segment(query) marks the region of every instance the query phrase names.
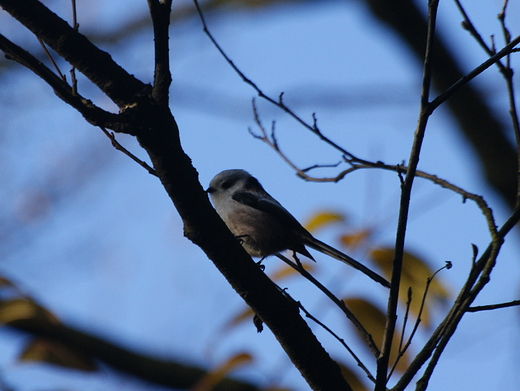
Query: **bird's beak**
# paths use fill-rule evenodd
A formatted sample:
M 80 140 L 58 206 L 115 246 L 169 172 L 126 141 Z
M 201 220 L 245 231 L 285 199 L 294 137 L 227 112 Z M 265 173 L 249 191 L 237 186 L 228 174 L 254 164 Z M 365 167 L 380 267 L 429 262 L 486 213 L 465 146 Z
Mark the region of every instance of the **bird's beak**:
M 205 191 L 210 194 L 214 192 L 216 190 L 212 187 L 208 187 Z

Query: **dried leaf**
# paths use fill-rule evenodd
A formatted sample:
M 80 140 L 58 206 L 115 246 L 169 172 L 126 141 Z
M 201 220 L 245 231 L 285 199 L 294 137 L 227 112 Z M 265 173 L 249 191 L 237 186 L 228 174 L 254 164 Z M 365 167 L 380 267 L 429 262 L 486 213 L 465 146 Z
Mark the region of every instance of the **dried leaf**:
M 250 307 L 246 307 L 241 311 L 230 319 L 223 328 L 223 331 L 230 331 L 228 330 L 236 327 L 246 321 L 250 319 L 254 316 L 254 312 L 252 311 Z
M 373 232 L 371 229 L 362 229 L 351 233 L 342 235 L 340 238 L 341 243 L 345 246 L 349 248 L 354 249 L 359 247 L 364 244 L 369 237 L 370 237 Z
M 368 390 L 363 384 L 360 379 L 357 375 L 354 370 L 353 370 L 347 365 L 340 362 L 336 360 L 336 361 L 340 367 L 343 376 L 351 387 L 352 391 L 368 391 Z
M 282 264 L 284 265 L 272 274 L 270 276 L 271 280 L 276 281 L 278 281 L 284 278 L 290 277 L 296 275 L 300 275 L 298 271 L 297 271 L 293 268 L 285 264 Z M 315 264 L 314 263 L 306 262 L 302 262 L 303 267 L 307 272 L 312 273 L 312 272 L 315 268 Z
M 377 346 L 380 348 L 386 321 L 385 314 L 374 305 L 366 300 L 361 298 L 352 298 L 352 297 L 344 300 L 347 306 L 365 328 L 369 334 L 371 334 Z
M 345 216 L 340 213 L 329 211 L 323 211 L 314 214 L 304 226 L 309 232 L 314 232 L 319 229 L 337 222 L 341 222 L 345 221 Z
M 0 324 L 8 324 L 22 321 L 27 322 L 33 321 L 39 323 L 50 323 L 55 325 L 60 324 L 58 320 L 52 313 L 29 299 L 21 298 L 0 302 Z
M 22 361 L 26 361 L 41 362 L 60 366 L 68 368 L 86 371 L 92 371 L 96 370 L 96 366 L 94 362 L 91 358 L 68 347 L 62 343 L 41 338 L 39 338 L 30 342 L 23 351 L 19 358 Z
M 410 287 L 412 290 L 412 301 L 410 305 L 410 313 L 418 317 L 422 299 L 425 290 L 427 281 L 434 273 L 424 260 L 409 252 L 405 252 L 403 256 L 403 264 L 399 296 L 401 301 L 404 305 L 407 300 L 407 292 Z M 449 293 L 445 285 L 441 281 L 441 277 L 438 275 L 431 281 L 425 307 L 421 316 L 421 320 L 424 326 L 429 327 L 431 323 L 431 304 L 435 301 L 444 301 L 449 297 Z M 370 256 L 374 262 L 378 264 L 383 271 L 384 275 L 390 278 L 394 253 L 394 250 L 390 248 L 378 248 L 370 252 Z
M 385 314 L 373 304 L 362 298 L 352 298 L 352 297 L 344 300 L 347 306 L 365 328 L 368 333 L 371 334 L 376 345 L 380 350 L 383 337 L 386 320 Z M 400 331 L 396 329 L 393 340 L 394 341 L 390 356 L 390 363 L 393 363 L 397 357 L 397 348 L 399 343 Z M 395 370 L 402 372 L 406 369 L 410 360 L 409 355 L 405 354 L 400 360 Z
M 14 283 L 8 279 L 4 277 L 0 276 L 0 287 L 16 287 Z
M 214 369 L 208 372 L 192 389 L 192 391 L 210 391 L 214 389 L 215 385 L 230 373 L 230 372 L 253 362 L 253 358 L 250 354 L 246 353 L 238 353 L 231 357 L 227 360 Z

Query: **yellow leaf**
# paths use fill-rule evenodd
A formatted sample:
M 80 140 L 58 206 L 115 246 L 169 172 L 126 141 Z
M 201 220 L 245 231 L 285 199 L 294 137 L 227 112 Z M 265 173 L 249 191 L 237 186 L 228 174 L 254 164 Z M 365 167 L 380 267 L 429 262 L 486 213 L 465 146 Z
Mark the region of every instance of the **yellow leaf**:
M 383 337 L 386 320 L 385 314 L 373 304 L 364 299 L 353 297 L 344 300 L 347 307 L 356 317 L 366 330 L 372 337 L 377 347 L 381 350 L 381 345 Z M 398 353 L 397 348 L 399 343 L 400 333 L 396 328 L 393 339 L 393 343 L 390 358 L 390 363 L 395 362 Z M 408 354 L 406 352 L 401 358 L 396 368 L 397 371 L 403 371 L 407 368 L 410 359 Z
M 368 391 L 368 390 L 363 384 L 355 372 L 348 365 L 344 364 L 343 364 L 337 360 L 336 361 L 340 367 L 343 376 L 351 387 L 353 391 Z
M 254 313 L 249 306 L 244 309 L 230 319 L 223 328 L 223 331 L 228 331 L 233 328 L 239 325 L 245 321 L 251 319 L 254 315 Z
M 403 264 L 399 296 L 402 303 L 406 305 L 408 288 L 412 288 L 412 300 L 410 304 L 410 312 L 416 317 L 418 316 L 427 281 L 434 273 L 424 260 L 409 252 L 403 253 Z M 435 301 L 445 301 L 449 296 L 449 292 L 441 280 L 440 276 L 437 274 L 430 284 L 428 294 L 423 311 L 421 315 L 421 321 L 425 327 L 429 327 L 431 323 L 431 304 Z M 370 256 L 373 261 L 378 264 L 383 271 L 384 275 L 390 278 L 394 253 L 393 248 L 385 248 L 381 247 L 371 251 Z
M 314 214 L 304 226 L 308 231 L 313 232 L 328 225 L 338 222 L 342 222 L 345 221 L 345 216 L 340 213 L 329 211 L 323 211 Z
M 96 365 L 90 357 L 71 349 L 60 342 L 39 338 L 30 342 L 19 357 L 21 361 L 27 361 L 42 362 L 50 364 L 57 365 L 68 368 L 77 369 L 87 371 L 92 371 L 96 370 Z
M 351 233 L 342 235 L 340 238 L 341 243 L 345 246 L 352 249 L 359 247 L 366 242 L 367 239 L 369 238 L 373 231 L 370 229 L 362 229 Z
M 0 276 L 0 287 L 15 287 L 15 286 L 9 279 Z
M 27 322 L 50 323 L 56 325 L 60 323 L 53 314 L 33 301 L 23 298 L 6 301 L 0 302 L 0 324 L 8 324 L 18 322 Z
M 284 278 L 289 277 L 296 275 L 300 275 L 298 271 L 293 268 L 285 264 L 274 273 L 270 275 L 271 280 L 276 281 L 278 281 Z M 314 263 L 305 262 L 305 263 L 302 262 L 303 267 L 307 272 L 311 273 L 314 269 Z
M 198 381 L 196 385 L 192 387 L 192 391 L 209 391 L 213 390 L 216 385 L 225 377 L 232 371 L 236 369 L 244 366 L 253 362 L 253 358 L 250 354 L 246 353 L 239 353 L 234 355 L 214 369 L 210 371 Z

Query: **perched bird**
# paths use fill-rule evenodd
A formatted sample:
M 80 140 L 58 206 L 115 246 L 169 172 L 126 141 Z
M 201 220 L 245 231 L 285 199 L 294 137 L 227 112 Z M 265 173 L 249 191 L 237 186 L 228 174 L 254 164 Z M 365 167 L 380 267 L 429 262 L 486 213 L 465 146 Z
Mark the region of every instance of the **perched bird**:
M 217 212 L 234 235 L 241 240 L 243 246 L 251 257 L 264 257 L 277 254 L 285 250 L 291 250 L 314 260 L 305 245 L 350 265 L 364 273 L 375 281 L 386 287 L 391 286 L 387 280 L 352 258 L 315 238 L 277 201 L 267 193 L 257 179 L 244 170 L 236 169 L 221 171 L 211 180 L 209 188 L 205 191 L 210 194 L 212 201 Z

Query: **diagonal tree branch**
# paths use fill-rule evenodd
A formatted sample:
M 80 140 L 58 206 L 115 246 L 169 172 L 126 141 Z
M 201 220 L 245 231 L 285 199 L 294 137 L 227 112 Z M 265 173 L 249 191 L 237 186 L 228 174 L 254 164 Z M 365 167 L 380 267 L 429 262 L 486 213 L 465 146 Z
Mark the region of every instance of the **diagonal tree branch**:
M 329 290 L 315 278 L 300 264 L 293 262 L 283 255 L 278 253 L 276 256 L 299 273 L 313 284 L 327 296 L 345 315 L 353 324 L 364 339 L 372 353 L 377 357 L 380 352 L 372 337 L 361 323 L 351 311 L 347 307 L 344 301 L 339 299 Z
M 431 0 L 428 4 L 428 31 L 426 43 L 426 52 L 424 62 L 421 96 L 421 104 L 418 122 L 409 159 L 409 163 L 405 178 L 402 184 L 394 255 L 392 271 L 391 286 L 387 309 L 386 322 L 381 351 L 377 364 L 376 391 L 385 391 L 387 383 L 389 360 L 397 318 L 397 311 L 399 290 L 401 275 L 407 225 L 410 206 L 411 194 L 427 124 L 430 114 L 427 110 L 431 85 L 434 38 L 437 14 L 438 0 Z
M 323 348 L 299 313 L 298 308 L 285 297 L 247 254 L 212 207 L 198 180 L 198 176 L 189 158 L 182 149 L 178 137 L 178 132 L 164 130 L 177 128 L 172 115 L 164 112 L 158 111 L 148 117 L 150 131 L 138 136 L 139 143 L 148 152 L 157 174 L 177 209 L 183 220 L 185 236 L 203 249 L 230 284 L 269 328 L 312 389 L 319 390 L 350 390 L 338 366 Z
M 476 312 L 493 310 L 497 309 L 506 308 L 514 306 L 520 306 L 520 300 L 513 300 L 513 301 L 502 303 L 486 305 L 476 306 L 471 307 L 467 308 L 467 312 Z
M 517 189 L 517 155 L 515 150 L 507 136 L 506 131 L 498 119 L 492 108 L 487 104 L 483 95 L 474 85 L 467 85 L 446 102 L 460 126 L 459 130 L 470 143 L 478 156 L 483 167 L 486 179 L 511 207 L 515 206 Z M 399 35 L 415 54 L 416 58 L 420 61 L 424 58 L 425 50 L 424 44 L 427 33 L 427 23 L 424 13 L 419 8 L 420 3 L 413 0 L 365 0 L 373 14 Z M 433 66 L 433 81 L 435 88 L 439 91 L 444 91 L 464 76 L 465 72 L 455 59 L 455 55 L 449 48 L 448 44 L 438 35 L 435 39 L 435 55 L 437 60 Z
M 44 316 L 36 318 L 22 319 L 11 322 L 8 326 L 17 330 L 29 333 L 35 336 L 59 342 L 67 346 L 73 350 L 102 361 L 118 370 L 156 384 L 173 388 L 186 389 L 192 387 L 208 372 L 203 369 L 193 366 L 172 361 L 159 359 L 146 355 L 136 353 L 112 343 L 102 338 L 88 334 L 60 323 L 46 321 Z M 259 389 L 249 384 L 226 378 L 215 387 L 215 391 L 254 391 Z
M 500 59 L 512 53 L 520 42 L 520 35 L 512 40 L 499 51 L 493 55 L 488 59 L 468 73 L 462 77 L 456 82 L 434 99 L 428 106 L 428 110 L 432 112 L 439 106 L 460 90 L 461 86 L 466 84 L 494 64 L 499 63 Z
M 150 87 L 127 72 L 116 63 L 107 52 L 102 51 L 90 42 L 86 37 L 75 30 L 69 24 L 47 8 L 39 0 L 0 0 L 0 6 L 43 41 L 63 58 L 77 69 L 96 85 L 111 99 L 120 107 L 124 107 L 135 104 L 138 98 L 146 95 Z
M 98 107 L 88 100 L 73 91 L 71 86 L 53 72 L 46 66 L 29 53 L 0 34 L 0 49 L 5 53 L 7 57 L 19 63 L 29 69 L 52 87 L 58 97 L 81 113 L 88 122 L 96 126 L 100 126 L 116 130 L 120 125 L 121 117 L 116 114 L 110 113 Z
M 140 144 L 147 152 L 153 164 L 154 170 L 183 220 L 185 236 L 202 249 L 236 291 L 271 330 L 291 360 L 313 390 L 351 390 L 337 365 L 321 345 L 299 313 L 299 308 L 286 298 L 243 249 L 213 208 L 198 179 L 198 174 L 181 146 L 178 126 L 167 104 L 158 104 L 152 96 L 151 88 L 130 75 L 112 60 L 110 56 L 96 47 L 37 0 L 0 0 L 0 5 L 42 39 L 60 55 L 83 73 L 125 111 L 121 121 L 127 133 L 135 135 Z M 161 100 L 165 98 L 163 90 L 157 93 Z
M 505 237 L 520 220 L 520 209 L 516 209 L 495 234 L 492 241 L 471 269 L 470 274 L 448 314 L 435 330 L 428 341 L 410 364 L 407 369 L 392 390 L 397 391 L 403 391 L 408 385 L 420 369 L 432 355 L 435 351 L 435 362 L 430 367 L 428 372 L 423 375 L 423 384 L 431 374 L 437 360 L 449 341 L 462 317 L 467 312 L 478 293 L 482 290 L 489 280 L 489 274 L 494 266 L 501 245 Z

